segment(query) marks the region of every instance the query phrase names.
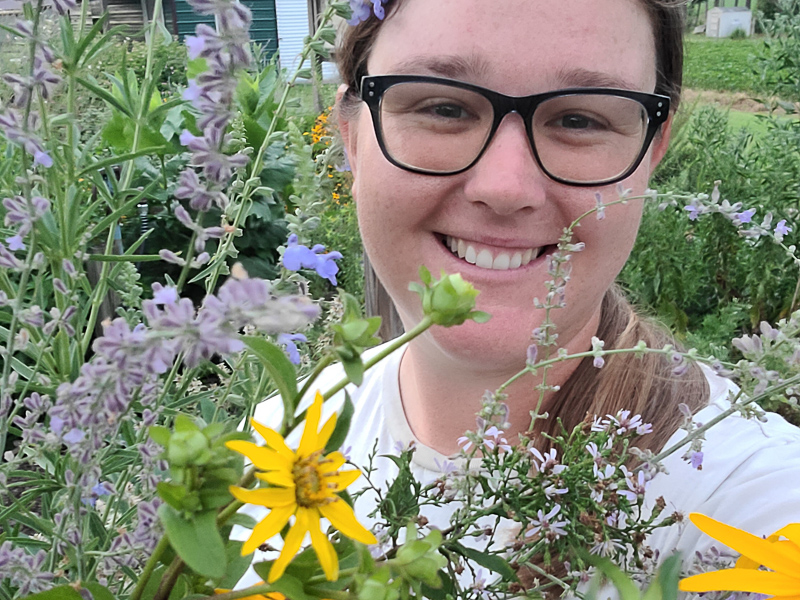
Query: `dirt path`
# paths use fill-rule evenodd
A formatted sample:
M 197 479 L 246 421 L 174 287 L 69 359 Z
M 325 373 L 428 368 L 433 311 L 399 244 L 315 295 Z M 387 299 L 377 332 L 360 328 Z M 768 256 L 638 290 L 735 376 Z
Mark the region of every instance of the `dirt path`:
M 682 101 L 689 105 L 693 104 L 696 101 L 703 104 L 713 104 L 725 109 L 730 109 L 745 112 L 763 114 L 769 114 L 769 109 L 765 104 L 755 99 L 743 92 L 727 92 L 717 91 L 684 89 L 682 93 Z M 785 112 L 781 109 L 777 109 L 776 113 L 781 115 Z M 797 107 L 800 109 L 800 102 Z

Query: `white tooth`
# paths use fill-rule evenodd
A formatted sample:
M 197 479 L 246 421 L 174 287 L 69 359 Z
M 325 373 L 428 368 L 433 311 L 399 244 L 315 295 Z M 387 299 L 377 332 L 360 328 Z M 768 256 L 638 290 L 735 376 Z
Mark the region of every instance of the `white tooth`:
M 491 252 L 485 249 L 478 254 L 475 262 L 476 266 L 486 269 L 491 269 L 493 265 L 493 258 Z
M 463 240 L 459 239 L 457 243 L 457 252 L 459 257 L 464 259 L 467 251 L 467 246 L 466 244 Z M 474 256 L 474 249 L 473 251 L 473 258 Z M 474 263 L 474 259 L 472 262 Z
M 537 258 L 541 255 L 542 255 L 544 251 L 544 247 L 539 247 L 534 250 L 533 257 L 532 256 L 533 259 Z
M 492 267 L 495 270 L 508 270 L 510 265 L 510 259 L 509 255 L 505 253 L 500 253 L 494 260 Z
M 463 257 L 466 261 L 472 264 L 476 264 L 477 258 L 477 254 L 475 250 L 471 245 L 467 245 L 464 243 L 466 247 L 466 251 Z M 461 240 L 459 243 L 459 254 L 461 254 Z
M 533 249 L 528 249 L 522 254 L 521 261 L 521 265 L 527 265 L 531 261 L 533 254 Z
M 448 237 L 449 242 L 449 246 L 452 252 L 456 254 L 457 250 L 458 245 L 457 240 L 453 237 Z
M 509 268 L 511 269 L 515 269 L 520 267 L 522 262 L 522 253 L 516 251 L 511 258 Z

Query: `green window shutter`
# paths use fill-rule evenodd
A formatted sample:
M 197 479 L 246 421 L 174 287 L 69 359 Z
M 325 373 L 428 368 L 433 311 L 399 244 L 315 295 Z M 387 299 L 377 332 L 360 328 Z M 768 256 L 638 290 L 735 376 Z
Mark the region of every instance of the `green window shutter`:
M 278 50 L 278 34 L 275 4 L 275 0 L 241 0 L 252 11 L 253 19 L 250 31 L 251 39 L 265 47 L 266 52 L 269 56 Z M 175 20 L 177 24 L 177 34 L 182 41 L 187 35 L 194 35 L 196 25 L 202 23 L 214 26 L 214 21 L 213 17 L 196 14 L 186 0 L 174 0 Z

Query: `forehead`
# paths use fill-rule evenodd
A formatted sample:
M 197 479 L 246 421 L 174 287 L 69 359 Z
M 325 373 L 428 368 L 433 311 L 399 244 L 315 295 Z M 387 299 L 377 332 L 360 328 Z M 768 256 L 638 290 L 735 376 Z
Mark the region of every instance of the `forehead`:
M 649 16 L 639 0 L 505 0 L 488 2 L 484 0 L 402 0 L 399 6 L 381 27 L 369 58 L 368 67 L 370 74 L 404 73 L 438 75 L 473 82 L 512 95 L 524 95 L 567 87 L 615 87 L 652 92 L 656 81 L 655 45 Z

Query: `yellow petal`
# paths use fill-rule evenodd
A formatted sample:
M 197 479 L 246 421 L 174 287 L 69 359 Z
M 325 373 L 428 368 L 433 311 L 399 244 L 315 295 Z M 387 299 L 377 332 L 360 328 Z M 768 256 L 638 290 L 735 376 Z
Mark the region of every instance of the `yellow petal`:
M 264 506 L 268 508 L 275 508 L 295 504 L 296 497 L 294 488 L 273 488 L 249 490 L 231 485 L 229 489 L 232 495 L 243 503 Z
M 321 460 L 319 470 L 324 473 L 333 472 L 339 469 L 346 461 L 345 457 L 340 452 L 336 451 L 328 454 L 322 462 Z
M 330 483 L 336 485 L 336 491 L 341 491 L 353 483 L 361 476 L 361 472 L 358 470 L 350 470 L 346 471 L 340 471 L 335 475 L 331 475 L 325 479 L 326 483 Z
M 778 545 L 744 531 L 720 522 L 700 513 L 691 513 L 690 518 L 697 527 L 706 533 L 734 550 L 760 564 L 777 572 L 792 575 L 800 572 L 800 564 L 788 553 Z
M 337 415 L 333 414 L 328 420 L 325 424 L 320 431 L 318 435 L 318 439 L 317 443 L 319 448 L 324 448 L 328 442 L 335 428 L 337 419 Z
M 295 482 L 290 472 L 282 471 L 274 471 L 263 473 L 256 473 L 256 477 L 259 479 L 274 485 L 278 485 L 286 487 L 295 487 Z
M 681 591 L 694 592 L 723 591 L 733 591 L 757 593 L 772 595 L 795 595 L 800 594 L 800 578 L 792 577 L 779 573 L 756 570 L 735 568 L 700 574 L 681 580 L 679 587 Z
M 313 403 L 308 409 L 306 413 L 306 422 L 300 443 L 297 452 L 298 456 L 305 457 L 321 449 L 318 440 L 318 429 L 322 406 L 323 398 L 319 391 L 317 392 Z
M 252 553 L 262 544 L 280 532 L 296 509 L 296 505 L 291 505 L 273 509 L 265 518 L 256 525 L 252 531 L 250 538 L 246 541 L 242 547 L 241 554 L 245 556 Z
M 338 563 L 338 557 L 332 544 L 328 538 L 320 529 L 319 516 L 316 510 L 312 512 L 316 513 L 316 518 L 311 518 L 309 522 L 309 529 L 311 536 L 312 545 L 315 550 L 321 566 L 328 580 L 333 581 L 337 580 L 339 568 Z
M 283 437 L 278 433 L 272 429 L 265 426 L 252 419 L 250 420 L 251 424 L 255 430 L 259 433 L 269 447 L 277 452 L 286 459 L 293 463 L 296 457 L 295 454 L 286 444 Z
M 373 534 L 357 521 L 352 508 L 344 501 L 338 498 L 332 502 L 320 506 L 319 510 L 331 523 L 338 530 L 348 537 L 366 544 L 376 544 L 377 540 Z
M 800 547 L 800 523 L 793 523 L 784 527 L 777 531 L 772 535 L 777 536 L 781 536 L 786 538 L 793 543 L 799 547 Z
M 247 457 L 255 467 L 263 471 L 270 471 L 278 469 L 285 469 L 290 470 L 292 462 L 274 450 L 249 442 L 241 440 L 230 441 L 225 444 L 228 448 Z
M 268 576 L 268 582 L 273 583 L 282 576 L 286 568 L 299 550 L 308 529 L 306 514 L 305 510 L 298 509 L 298 511 L 295 522 L 284 539 L 284 545 L 278 559 L 273 563 Z

